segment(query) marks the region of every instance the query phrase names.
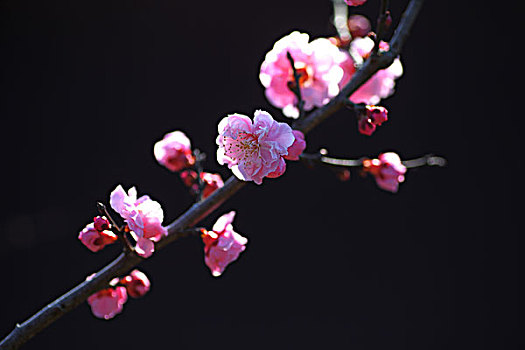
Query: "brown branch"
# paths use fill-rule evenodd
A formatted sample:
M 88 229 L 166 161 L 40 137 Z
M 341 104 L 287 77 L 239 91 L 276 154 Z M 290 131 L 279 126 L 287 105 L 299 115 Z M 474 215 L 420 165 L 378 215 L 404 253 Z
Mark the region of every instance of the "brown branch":
M 144 259 L 132 254 L 122 253 L 116 259 L 96 273 L 94 277 L 83 282 L 48 305 L 24 322 L 16 325 L 15 329 L 0 342 L 0 349 L 16 349 L 65 314 L 86 300 L 89 296 L 97 291 L 106 287 L 111 279 L 124 274 L 140 263 Z M 370 57 L 354 75 L 349 83 L 343 88 L 341 92 L 328 103 L 297 122 L 294 128 L 306 133 L 310 131 L 327 118 L 344 106 L 344 101 L 361 85 L 380 69 L 388 67 L 399 54 L 424 0 L 411 0 L 390 42 L 390 51 L 376 57 Z M 233 176 L 228 179 L 223 187 L 217 190 L 207 198 L 195 204 L 168 226 L 168 235 L 156 244 L 157 251 L 172 242 L 187 235 L 186 229 L 196 224 L 212 212 L 246 184 Z
M 395 58 L 399 55 L 422 5 L 425 0 L 411 0 L 402 16 L 398 26 L 395 31 L 389 44 L 390 50 L 378 56 L 371 55 L 355 73 L 345 87 L 327 104 L 311 113 L 303 119 L 294 123 L 293 128 L 301 131 L 306 134 L 327 118 L 342 108 L 350 95 L 354 92 L 374 74 L 379 70 L 386 68 L 392 64 Z

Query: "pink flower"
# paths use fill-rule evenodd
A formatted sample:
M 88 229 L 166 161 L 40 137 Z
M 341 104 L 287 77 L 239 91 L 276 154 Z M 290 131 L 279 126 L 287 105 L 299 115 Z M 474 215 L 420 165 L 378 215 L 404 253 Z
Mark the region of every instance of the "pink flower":
M 150 289 L 151 284 L 149 280 L 145 274 L 139 270 L 135 269 L 129 275 L 124 277 L 120 279 L 119 283 L 123 285 L 126 289 L 128 295 L 134 298 L 138 298 L 144 296 Z
M 146 195 L 137 199 L 137 192 L 135 187 L 130 188 L 127 194 L 119 184 L 110 196 L 110 205 L 126 222 L 129 228 L 137 238 L 137 244 L 135 249 L 138 254 L 146 258 L 150 256 L 154 250 L 154 242 L 157 242 L 163 235 L 167 235 L 167 229 L 162 226 L 163 216 L 163 211 L 159 203 L 150 199 L 150 197 Z
M 155 157 L 160 164 L 172 171 L 179 171 L 192 165 L 195 163 L 195 158 L 192 153 L 190 141 L 182 131 L 175 131 L 165 135 L 163 139 L 157 142 L 154 146 L 154 153 Z
M 107 320 L 112 318 L 116 315 L 121 312 L 123 308 L 123 304 L 127 301 L 127 295 L 125 287 L 118 287 L 114 288 L 110 288 L 102 290 L 88 297 L 87 301 L 91 308 L 92 312 L 96 317 L 105 319 Z
M 366 82 L 361 86 L 350 96 L 350 100 L 355 103 L 364 103 L 370 105 L 375 105 L 379 103 L 381 99 L 388 97 L 394 92 L 395 80 L 403 74 L 403 67 L 398 57 L 390 66 L 377 72 Z M 366 59 L 372 50 L 374 44 L 373 40 L 368 37 L 362 38 L 355 38 L 351 43 L 350 51 L 353 52 L 353 57 L 358 58 L 362 60 Z M 349 54 L 345 52 L 346 58 L 339 64 L 344 71 L 343 77 L 338 86 L 341 88 L 348 83 L 355 71 L 354 64 L 363 62 L 354 62 Z M 386 51 L 389 49 L 387 43 L 382 42 L 379 49 Z
M 358 115 L 358 128 L 360 133 L 370 136 L 375 131 L 376 127 L 381 125 L 384 122 L 388 120 L 388 112 L 386 108 L 379 106 L 374 106 L 366 105 L 366 113 Z
M 89 249 L 93 252 L 97 252 L 105 247 L 105 246 L 114 242 L 117 240 L 117 236 L 112 232 L 108 230 L 104 230 L 100 231 L 95 228 L 95 223 L 89 223 L 79 234 L 78 239 Z
M 319 38 L 309 43 L 309 35 L 295 31 L 277 41 L 274 45 L 273 49 L 266 54 L 265 59 L 261 66 L 259 78 L 262 84 L 266 89 L 265 94 L 271 104 L 283 110 L 284 115 L 296 119 L 299 115 L 297 107 L 297 99 L 289 86 L 295 86 L 295 81 L 291 64 L 287 57 L 288 51 L 292 57 L 296 70 L 301 76 L 299 80 L 300 88 L 304 104 L 304 110 L 311 110 L 315 106 L 319 107 L 327 103 L 331 97 L 335 96 L 339 91 L 338 83 L 342 77 L 342 71 L 338 64 L 346 58 L 337 47 L 326 38 Z
M 225 269 L 227 265 L 236 260 L 241 252 L 245 250 L 245 246 L 247 242 L 246 238 L 233 231 L 232 222 L 236 213 L 232 211 L 221 216 L 214 225 L 211 231 L 203 230 L 202 238 L 205 245 L 204 249 L 206 265 L 210 268 L 212 275 L 216 277 L 221 275 Z
M 304 135 L 301 131 L 297 130 L 292 130 L 293 136 L 294 134 L 295 139 L 293 143 L 288 149 L 288 154 L 284 156 L 284 159 L 289 160 L 299 160 L 299 157 L 302 153 L 306 147 L 306 144 Z
M 219 134 L 216 140 L 218 146 L 217 157 L 219 164 L 227 164 L 237 178 L 246 181 L 253 181 L 258 184 L 262 184 L 262 179 L 278 169 L 282 169 L 282 157 L 288 154 L 288 149 L 293 143 L 295 138 L 289 125 L 275 121 L 269 113 L 258 109 L 255 113 L 253 124 L 249 117 L 239 114 L 230 115 L 222 119 L 218 127 Z
M 205 172 L 201 172 L 201 178 L 204 183 L 204 187 L 202 197 L 205 198 L 212 194 L 216 190 L 224 185 L 224 183 L 220 174 L 216 174 Z M 194 193 L 198 193 L 198 189 L 197 172 L 190 169 L 188 169 L 181 172 L 180 176 L 182 180 L 185 185 L 191 188 Z
M 368 0 L 344 0 L 347 5 L 352 6 L 358 6 L 363 4 Z
M 400 158 L 395 152 L 388 152 L 379 155 L 378 159 L 368 159 L 363 161 L 363 168 L 365 172 L 368 172 L 374 176 L 377 184 L 381 188 L 387 191 L 394 192 L 394 193 L 398 191 L 399 183 L 404 182 L 404 175 L 407 169 L 402 163 Z

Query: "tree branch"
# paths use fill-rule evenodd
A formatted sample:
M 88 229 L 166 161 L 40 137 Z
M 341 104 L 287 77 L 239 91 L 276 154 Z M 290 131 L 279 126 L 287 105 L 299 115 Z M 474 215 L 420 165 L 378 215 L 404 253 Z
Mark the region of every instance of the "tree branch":
M 342 108 L 350 95 L 354 92 L 374 74 L 379 70 L 386 68 L 392 64 L 395 58 L 399 55 L 422 5 L 425 0 L 411 0 L 402 16 L 399 24 L 395 31 L 389 44 L 391 49 L 379 56 L 370 55 L 368 59 L 363 64 L 359 70 L 357 70 L 345 87 L 327 104 L 311 113 L 303 119 L 295 122 L 293 128 L 301 131 L 306 134 L 327 118 Z
M 122 253 L 113 261 L 90 278 L 49 304 L 27 320 L 21 324 L 17 324 L 14 330 L 5 337 L 0 344 L 0 349 L 16 349 L 65 314 L 83 302 L 92 294 L 108 286 L 109 281 L 116 276 L 123 275 L 140 263 L 143 259 L 135 255 L 127 253 Z M 344 102 L 354 91 L 379 70 L 388 67 L 399 54 L 424 0 L 411 0 L 407 7 L 395 32 L 390 43 L 390 51 L 376 57 L 367 59 L 361 68 L 354 75 L 344 89 L 326 105 L 311 113 L 303 119 L 296 122 L 294 128 L 306 134 L 331 115 L 344 106 Z M 168 226 L 168 236 L 160 240 L 155 246 L 157 250 L 161 249 L 172 242 L 187 235 L 186 229 L 196 224 L 212 212 L 246 184 L 233 176 L 228 179 L 223 187 L 217 190 L 205 199 L 195 204 Z

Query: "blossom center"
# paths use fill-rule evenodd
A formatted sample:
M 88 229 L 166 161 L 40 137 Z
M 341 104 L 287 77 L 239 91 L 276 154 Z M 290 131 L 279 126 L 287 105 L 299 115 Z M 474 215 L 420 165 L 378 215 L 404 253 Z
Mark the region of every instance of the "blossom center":
M 225 154 L 233 160 L 236 161 L 244 161 L 248 166 L 254 157 L 258 157 L 260 146 L 256 137 L 252 134 L 245 132 L 239 132 L 237 138 L 235 139 L 227 137 L 226 136 L 223 138 L 225 146 Z
M 294 66 L 295 66 L 296 73 L 298 74 L 299 78 L 299 83 L 300 87 L 304 86 L 310 79 L 311 75 L 312 77 L 311 67 L 307 66 L 304 62 L 295 62 Z M 290 71 L 288 81 L 288 86 L 291 90 L 296 88 L 296 83 L 292 68 Z

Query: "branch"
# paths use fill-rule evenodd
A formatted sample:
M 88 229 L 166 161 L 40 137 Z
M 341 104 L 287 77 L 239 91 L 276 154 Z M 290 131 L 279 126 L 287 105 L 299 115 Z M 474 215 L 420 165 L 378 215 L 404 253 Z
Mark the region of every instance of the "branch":
M 425 0 L 411 0 L 402 16 L 399 24 L 395 31 L 389 44 L 390 50 L 378 56 L 371 55 L 355 73 L 345 87 L 327 104 L 311 113 L 303 119 L 295 122 L 293 128 L 301 131 L 306 134 L 327 118 L 342 108 L 350 95 L 354 92 L 374 74 L 379 70 L 386 68 L 392 64 L 395 58 L 399 55 L 422 5 Z
M 48 305 L 24 322 L 16 325 L 15 329 L 4 338 L 0 344 L 0 349 L 16 349 L 33 337 L 52 323 L 87 299 L 90 295 L 107 286 L 110 280 L 116 276 L 123 275 L 144 260 L 134 254 L 122 253 L 116 259 L 96 273 L 94 277 L 83 282 Z M 411 0 L 390 42 L 390 50 L 380 56 L 371 56 L 353 76 L 350 82 L 343 88 L 341 92 L 328 103 L 297 122 L 294 128 L 306 134 L 331 115 L 344 106 L 344 101 L 361 85 L 379 70 L 388 67 L 399 54 L 424 0 Z M 168 226 L 168 236 L 160 240 L 155 246 L 156 250 L 162 249 L 171 242 L 188 235 L 187 229 L 196 224 L 212 212 L 246 184 L 235 177 L 231 176 L 222 187 L 213 192 L 209 197 L 195 204 Z

